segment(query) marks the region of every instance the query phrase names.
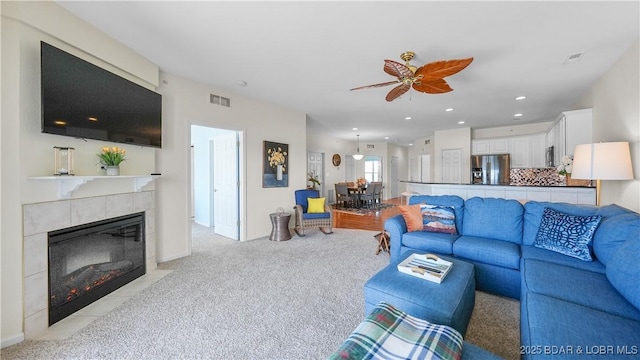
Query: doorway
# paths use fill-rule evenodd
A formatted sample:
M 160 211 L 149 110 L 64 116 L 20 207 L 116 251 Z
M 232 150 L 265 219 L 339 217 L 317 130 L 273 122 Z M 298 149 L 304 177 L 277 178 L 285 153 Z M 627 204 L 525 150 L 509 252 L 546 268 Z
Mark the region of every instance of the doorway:
M 314 176 L 320 183 L 318 190 L 319 190 L 320 196 L 324 196 L 325 183 L 323 178 L 324 170 L 324 154 L 316 152 L 308 151 L 307 170 L 307 176 Z M 308 181 L 308 185 L 312 186 L 313 185 Z
M 242 158 L 240 154 L 240 144 L 242 137 L 242 133 L 238 131 L 195 125 L 191 125 L 191 204 L 193 222 L 211 229 L 216 234 L 235 240 L 240 240 L 240 184 L 239 180 L 242 167 Z

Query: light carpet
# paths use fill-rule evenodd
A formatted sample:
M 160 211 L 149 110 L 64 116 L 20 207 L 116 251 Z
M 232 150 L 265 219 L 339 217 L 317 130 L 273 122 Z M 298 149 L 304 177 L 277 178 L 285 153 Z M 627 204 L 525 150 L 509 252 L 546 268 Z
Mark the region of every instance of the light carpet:
M 388 254 L 374 255 L 377 244 L 374 231 L 334 229 L 334 234 L 328 236 L 310 229 L 306 237 L 295 236 L 287 242 L 272 242 L 266 238 L 242 243 L 209 236 L 194 237 L 192 256 L 161 264 L 160 268 L 174 271 L 130 300 L 66 340 L 50 341 L 26 341 L 2 350 L 1 359 L 324 359 L 341 344 L 364 318 L 363 286 L 365 281 L 388 263 Z M 518 302 L 478 292 L 476 305 L 466 339 L 506 358 L 518 359 L 519 329 L 517 310 Z M 479 317 L 483 311 L 498 312 Z

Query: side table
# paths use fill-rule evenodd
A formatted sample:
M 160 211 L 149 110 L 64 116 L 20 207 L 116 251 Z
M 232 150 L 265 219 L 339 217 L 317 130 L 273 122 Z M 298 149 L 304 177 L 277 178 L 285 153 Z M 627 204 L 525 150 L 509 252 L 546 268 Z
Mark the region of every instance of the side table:
M 292 236 L 289 229 L 289 225 L 291 214 L 289 213 L 280 212 L 276 213 L 271 213 L 270 217 L 272 225 L 272 230 L 269 239 L 273 241 L 285 241 L 291 239 Z

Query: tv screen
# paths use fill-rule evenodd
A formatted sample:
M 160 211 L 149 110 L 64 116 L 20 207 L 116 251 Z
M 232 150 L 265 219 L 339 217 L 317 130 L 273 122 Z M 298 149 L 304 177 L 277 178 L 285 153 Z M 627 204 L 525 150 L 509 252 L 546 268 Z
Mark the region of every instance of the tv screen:
M 161 95 L 41 41 L 42 125 L 42 132 L 60 135 L 161 148 Z

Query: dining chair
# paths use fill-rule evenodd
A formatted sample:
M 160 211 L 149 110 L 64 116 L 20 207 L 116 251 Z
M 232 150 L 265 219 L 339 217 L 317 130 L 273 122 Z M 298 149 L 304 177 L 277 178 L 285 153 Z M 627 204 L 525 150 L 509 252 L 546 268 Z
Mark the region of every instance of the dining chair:
M 365 204 L 369 210 L 370 209 L 371 209 L 372 204 L 373 206 L 374 198 L 375 187 L 373 184 L 369 184 L 366 189 L 365 192 L 360 195 L 360 202 Z
M 381 204 L 382 192 L 383 185 L 382 187 L 382 182 L 373 182 L 369 185 L 371 186 L 375 186 L 374 191 L 374 206 L 378 208 Z
M 355 201 L 356 196 L 349 193 L 348 187 L 347 183 L 336 183 L 335 186 L 336 203 L 338 206 L 342 202 L 343 207 L 347 209 L 347 205 Z

